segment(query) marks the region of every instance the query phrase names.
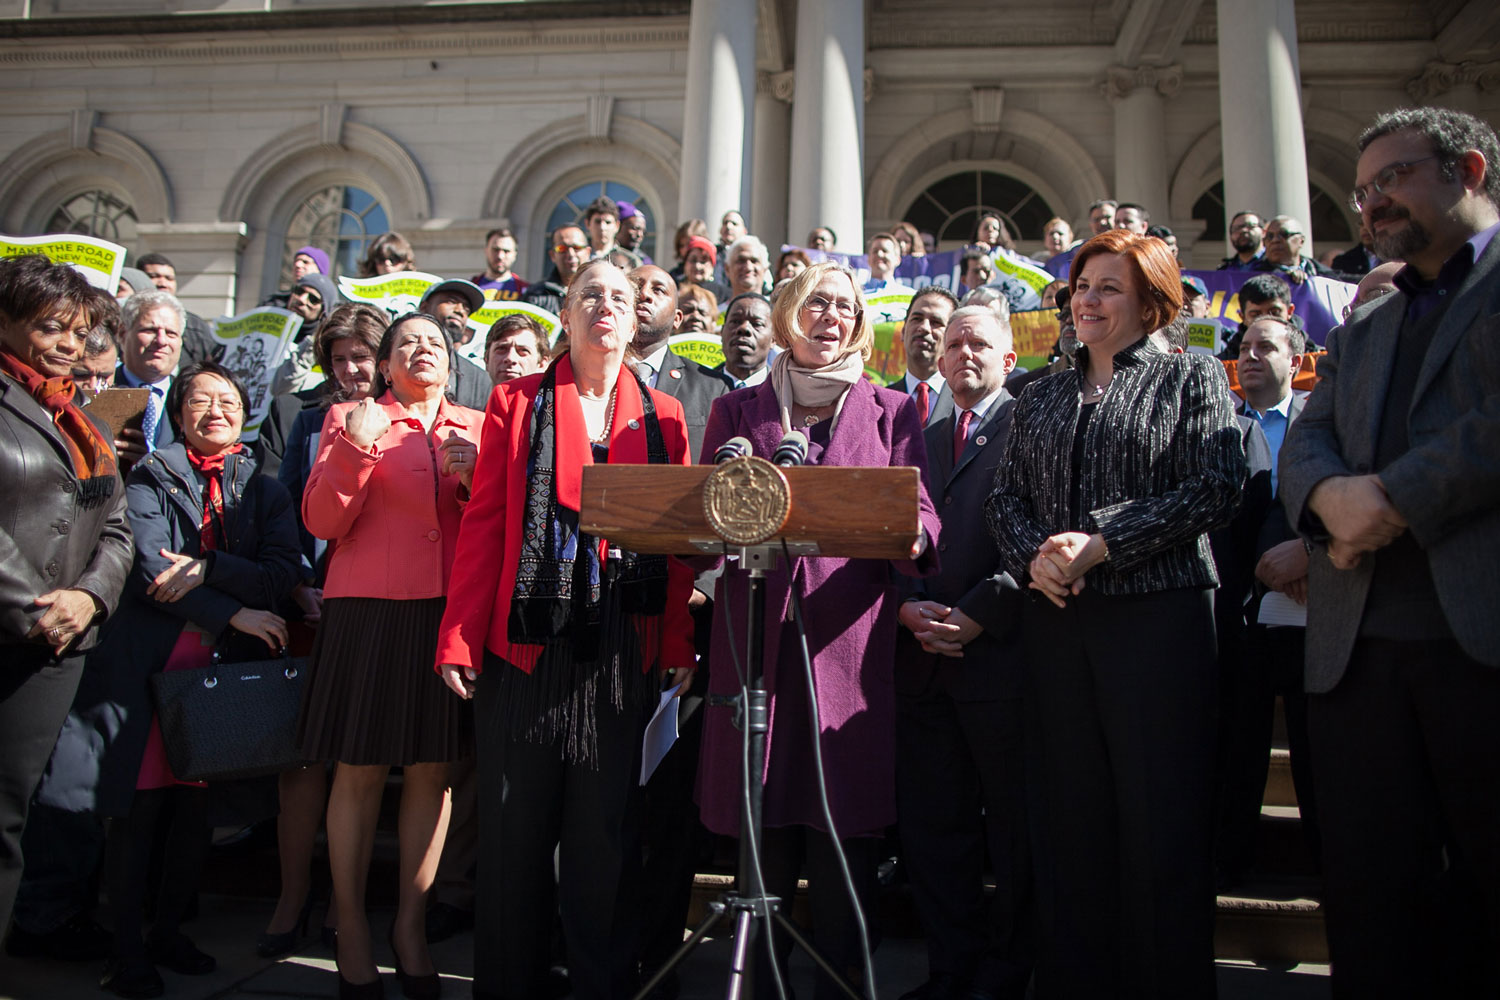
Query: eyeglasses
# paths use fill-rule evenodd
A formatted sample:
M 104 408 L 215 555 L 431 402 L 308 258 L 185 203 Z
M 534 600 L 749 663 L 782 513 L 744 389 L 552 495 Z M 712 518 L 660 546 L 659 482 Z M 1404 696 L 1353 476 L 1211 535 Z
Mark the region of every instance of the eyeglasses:
M 1266 233 L 1266 241 L 1283 240 L 1289 242 L 1291 239 L 1303 236 L 1303 232 L 1281 230 Z
M 406 263 L 409 259 L 403 255 L 386 255 L 380 258 L 381 262 L 387 265 L 394 265 Z
M 1360 212 L 1371 194 L 1388 194 L 1398 188 L 1415 165 L 1429 160 L 1438 159 L 1437 153 L 1414 160 L 1392 164 L 1379 171 L 1368 185 L 1357 187 L 1350 193 L 1347 204 L 1356 212 Z
M 323 300 L 321 295 L 314 291 L 303 288 L 298 288 L 292 293 L 303 297 L 306 302 L 311 305 L 320 305 Z
M 192 396 L 185 400 L 185 405 L 189 412 L 196 413 L 203 413 L 208 411 L 214 404 L 218 404 L 220 411 L 226 414 L 233 414 L 241 412 L 243 408 L 242 402 L 238 397 L 226 396 L 222 397 Z
M 1232 232 L 1249 231 L 1259 230 L 1263 228 L 1259 222 L 1255 223 L 1239 222 L 1230 227 Z
M 574 244 L 560 243 L 553 246 L 553 252 L 560 255 L 568 251 L 585 251 L 590 249 L 590 245 L 586 243 Z
M 860 310 L 856 307 L 854 303 L 846 300 L 832 301 L 820 295 L 813 294 L 807 299 L 804 306 L 808 311 L 817 314 L 825 314 L 831 309 L 835 310 L 840 317 L 847 320 L 853 319 L 860 314 Z

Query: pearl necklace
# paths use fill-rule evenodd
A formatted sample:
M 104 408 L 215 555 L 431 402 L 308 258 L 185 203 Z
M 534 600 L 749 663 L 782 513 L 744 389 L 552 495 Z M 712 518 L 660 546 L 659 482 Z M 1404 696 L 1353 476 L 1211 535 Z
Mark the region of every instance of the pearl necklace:
M 592 444 L 602 443 L 608 439 L 613 420 L 618 390 L 618 382 L 616 382 L 608 396 L 601 433 L 590 438 Z M 581 403 L 585 402 L 592 406 L 597 406 L 607 401 L 601 400 L 586 396 L 580 393 L 579 398 Z

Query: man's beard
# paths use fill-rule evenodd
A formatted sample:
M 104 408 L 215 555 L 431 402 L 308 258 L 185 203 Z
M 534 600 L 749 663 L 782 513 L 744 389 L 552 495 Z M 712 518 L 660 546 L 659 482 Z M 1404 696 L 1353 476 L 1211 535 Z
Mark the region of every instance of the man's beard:
M 473 334 L 466 321 L 450 315 L 442 320 L 443 325 L 453 343 L 457 346 L 462 346 L 471 338 Z
M 1256 238 L 1248 234 L 1243 234 L 1231 240 L 1234 250 L 1240 253 L 1244 253 L 1253 252 L 1257 247 L 1257 242 Z
M 638 326 L 635 338 L 636 348 L 646 351 L 653 350 L 672 335 L 673 329 L 670 324 L 653 324 L 648 326 L 644 325 Z
M 1410 216 L 1405 208 L 1393 207 L 1371 216 L 1372 229 L 1375 223 L 1387 219 L 1405 219 L 1407 226 L 1393 232 L 1377 232 L 1373 234 L 1372 249 L 1383 260 L 1406 260 L 1408 256 L 1426 249 L 1431 244 L 1431 234 Z

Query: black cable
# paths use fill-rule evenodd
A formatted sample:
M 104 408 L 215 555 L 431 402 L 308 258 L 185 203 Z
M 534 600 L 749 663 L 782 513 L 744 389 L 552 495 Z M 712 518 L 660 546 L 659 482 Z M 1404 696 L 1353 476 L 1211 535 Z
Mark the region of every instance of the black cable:
M 741 781 L 742 810 L 747 817 L 753 812 L 750 791 L 750 708 L 748 682 L 744 666 L 740 660 L 732 623 L 733 609 L 727 606 L 724 617 L 732 661 L 739 681 L 741 706 L 744 712 L 744 722 L 742 726 Z M 779 1000 L 788 1000 L 786 988 L 774 948 L 773 933 L 774 920 L 766 904 L 767 889 L 759 850 L 758 833 L 755 822 L 745 822 L 750 858 L 760 890 L 760 906 L 765 915 L 763 922 L 764 936 L 772 978 Z M 724 544 L 726 562 L 729 556 L 729 547 Z M 761 623 L 750 623 L 750 627 L 765 626 Z M 763 760 L 760 764 L 763 771 Z
M 862 909 L 843 848 L 835 826 L 828 797 L 821 748 L 821 724 L 814 676 L 801 605 L 794 580 L 796 565 L 784 536 L 780 542 L 786 560 L 792 608 L 802 653 L 802 660 L 809 691 L 808 701 L 812 740 L 813 759 L 820 805 L 845 886 L 849 896 L 859 935 L 865 978 L 865 994 L 872 1000 L 876 997 L 874 970 L 866 919 Z

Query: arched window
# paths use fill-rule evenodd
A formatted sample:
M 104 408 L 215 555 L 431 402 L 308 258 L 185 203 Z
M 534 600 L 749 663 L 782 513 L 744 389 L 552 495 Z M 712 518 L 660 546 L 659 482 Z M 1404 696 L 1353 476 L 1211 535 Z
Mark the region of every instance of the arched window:
M 982 170 L 968 170 L 940 179 L 922 192 L 902 216 L 920 231 L 934 233 L 940 247 L 969 244 L 981 214 L 992 213 L 1002 216 L 1014 239 L 1039 239 L 1047 220 L 1056 214 L 1040 194 L 1024 182 L 1004 174 Z
M 45 233 L 71 233 L 92 236 L 123 245 L 134 255 L 138 236 L 136 214 L 133 206 L 114 194 L 100 189 L 92 189 L 73 196 L 54 210 L 45 226 Z
M 374 195 L 356 186 L 335 184 L 321 189 L 304 199 L 289 220 L 282 256 L 279 287 L 289 286 L 293 280 L 291 266 L 296 250 L 303 246 L 314 246 L 329 254 L 335 275 L 357 275 L 358 262 L 373 239 L 390 228 L 387 212 Z
M 656 252 L 656 217 L 654 209 L 640 192 L 631 186 L 616 181 L 598 180 L 583 184 L 571 190 L 561 197 L 548 217 L 545 231 L 549 236 L 557 228 L 571 223 L 583 227 L 583 212 L 595 198 L 606 195 L 617 202 L 628 201 L 645 216 L 647 231 L 639 249 L 654 258 L 661 256 Z M 546 254 L 549 247 L 544 247 L 536 274 L 547 274 L 552 266 Z
M 1326 242 L 1328 246 L 1318 247 L 1319 253 L 1336 245 L 1347 245 L 1353 242 L 1350 224 L 1339 199 L 1313 184 L 1309 184 L 1311 218 L 1303 221 L 1310 228 L 1315 247 Z M 1210 187 L 1195 203 L 1192 210 L 1193 218 L 1205 221 L 1205 229 L 1198 241 L 1204 243 L 1223 242 L 1227 235 L 1227 217 L 1222 179 Z M 1278 213 L 1272 211 L 1262 217 L 1267 221 Z

